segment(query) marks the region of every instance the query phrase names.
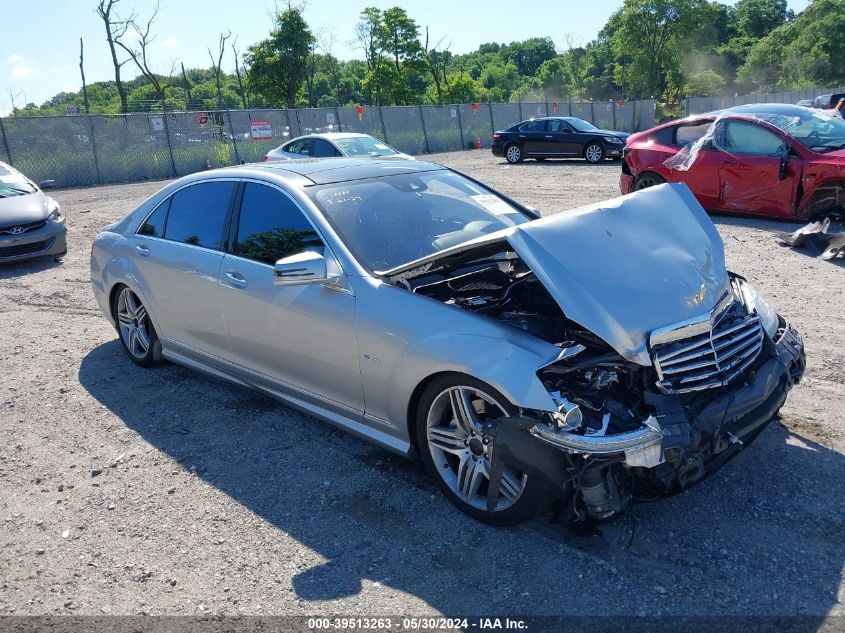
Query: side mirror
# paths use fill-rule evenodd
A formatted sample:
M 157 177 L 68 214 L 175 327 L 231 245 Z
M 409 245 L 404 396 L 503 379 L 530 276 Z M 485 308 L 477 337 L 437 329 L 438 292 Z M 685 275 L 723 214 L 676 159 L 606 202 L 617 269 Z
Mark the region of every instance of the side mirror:
M 55 185 L 55 180 L 51 179 L 41 181 L 38 185 L 40 189 L 49 189 L 54 187 Z
M 333 260 L 327 261 L 326 257 L 321 253 L 313 251 L 305 251 L 276 261 L 274 268 L 274 285 L 278 286 L 311 284 L 316 283 L 335 283 L 340 277 L 340 272 L 337 265 Z

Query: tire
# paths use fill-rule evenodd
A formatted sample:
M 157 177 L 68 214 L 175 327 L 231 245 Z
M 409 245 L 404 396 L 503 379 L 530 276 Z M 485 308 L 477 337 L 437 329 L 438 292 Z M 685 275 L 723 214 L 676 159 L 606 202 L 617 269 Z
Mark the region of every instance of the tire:
M 584 148 L 584 157 L 587 162 L 593 164 L 601 163 L 605 158 L 605 151 L 602 145 L 597 142 L 591 142 Z
M 550 502 L 545 491 L 537 482 L 507 466 L 503 477 L 498 506 L 492 513 L 486 509 L 486 485 L 489 480 L 490 464 L 483 434 L 479 428 L 473 436 L 465 431 L 467 418 L 460 424 L 454 413 L 455 405 L 460 407 L 468 402 L 473 405 L 468 416 L 474 421 L 517 414 L 516 408 L 500 393 L 489 385 L 464 374 L 450 373 L 437 377 L 426 388 L 421 397 L 416 414 L 416 440 L 422 460 L 427 470 L 449 501 L 466 514 L 475 519 L 494 526 L 516 525 L 534 516 Z
M 121 286 L 115 293 L 112 307 L 117 333 L 124 349 L 134 363 L 142 367 L 152 367 L 160 362 L 162 357 L 161 344 L 147 311 L 140 299 L 132 290 L 125 286 Z
M 506 146 L 504 151 L 505 157 L 508 163 L 513 164 L 517 164 L 523 161 L 523 155 L 521 147 L 516 143 Z
M 633 190 L 637 191 L 661 184 L 665 183 L 666 181 L 663 177 L 653 172 L 644 172 L 637 177 L 634 182 Z

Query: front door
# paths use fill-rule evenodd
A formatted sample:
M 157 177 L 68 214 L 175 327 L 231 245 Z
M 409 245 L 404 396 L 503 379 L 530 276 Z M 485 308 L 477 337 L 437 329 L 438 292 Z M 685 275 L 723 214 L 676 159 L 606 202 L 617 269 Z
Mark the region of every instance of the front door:
M 548 123 L 546 137 L 549 148 L 548 151 L 560 156 L 580 156 L 581 145 L 573 129 L 564 120 L 551 119 Z
M 785 217 L 794 216 L 796 190 L 802 171 L 801 158 L 790 155 L 789 145 L 779 136 L 770 130 L 749 121 L 726 120 L 721 130 L 717 130 L 717 141 L 721 149 L 719 169 L 720 189 L 720 210 Z M 781 178 L 781 168 L 783 157 L 787 157 L 785 178 Z
M 356 307 L 354 294 L 344 289 L 316 284 L 289 286 L 274 286 L 274 264 L 279 259 L 308 250 L 328 250 L 307 217 L 294 200 L 280 189 L 266 184 L 246 182 L 230 251 L 224 258 L 220 271 L 222 311 L 238 371 L 249 381 L 315 402 L 325 399 L 339 412 L 363 412 L 364 404 L 356 341 Z

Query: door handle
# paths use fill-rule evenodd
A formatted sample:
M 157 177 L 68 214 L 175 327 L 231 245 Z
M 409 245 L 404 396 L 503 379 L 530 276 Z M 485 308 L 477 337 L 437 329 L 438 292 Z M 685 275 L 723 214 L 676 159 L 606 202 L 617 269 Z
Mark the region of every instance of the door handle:
M 547 139 L 550 139 L 555 138 L 551 135 L 545 135 L 546 140 Z
M 520 133 L 519 138 L 526 138 L 526 135 L 522 134 L 521 135 Z
M 228 280 L 231 285 L 240 288 L 244 288 L 248 286 L 247 280 L 243 278 L 240 274 L 234 271 L 227 271 L 225 274 Z
M 140 245 L 136 245 L 136 250 L 141 256 L 145 257 L 149 256 L 150 252 L 148 247 L 147 246 L 143 244 L 138 244 Z

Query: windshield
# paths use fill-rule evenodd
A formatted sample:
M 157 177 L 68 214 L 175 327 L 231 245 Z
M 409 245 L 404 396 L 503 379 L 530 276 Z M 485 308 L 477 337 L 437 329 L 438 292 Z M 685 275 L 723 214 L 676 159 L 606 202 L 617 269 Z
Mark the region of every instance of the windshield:
M 398 154 L 398 152 L 381 141 L 375 138 L 369 137 L 350 137 L 333 139 L 336 145 L 339 146 L 344 153 L 351 157 L 381 156 L 394 155 Z
M 529 218 L 494 193 L 451 171 L 441 171 L 390 176 L 384 178 L 317 186 L 308 192 L 347 246 L 363 265 L 374 271 L 385 271 L 433 254 L 445 249 L 505 228 L 528 222 Z
M 0 198 L 6 198 L 30 194 L 36 192 L 37 190 L 34 186 L 23 180 L 15 180 L 11 182 L 7 182 L 0 180 Z
M 845 121 L 827 114 L 809 111 L 798 115 L 766 114 L 759 114 L 755 116 L 772 124 L 784 131 L 810 149 L 822 153 L 845 148 Z
M 565 120 L 567 120 L 577 131 L 582 132 L 590 131 L 600 129 L 588 122 L 578 118 L 569 118 Z

